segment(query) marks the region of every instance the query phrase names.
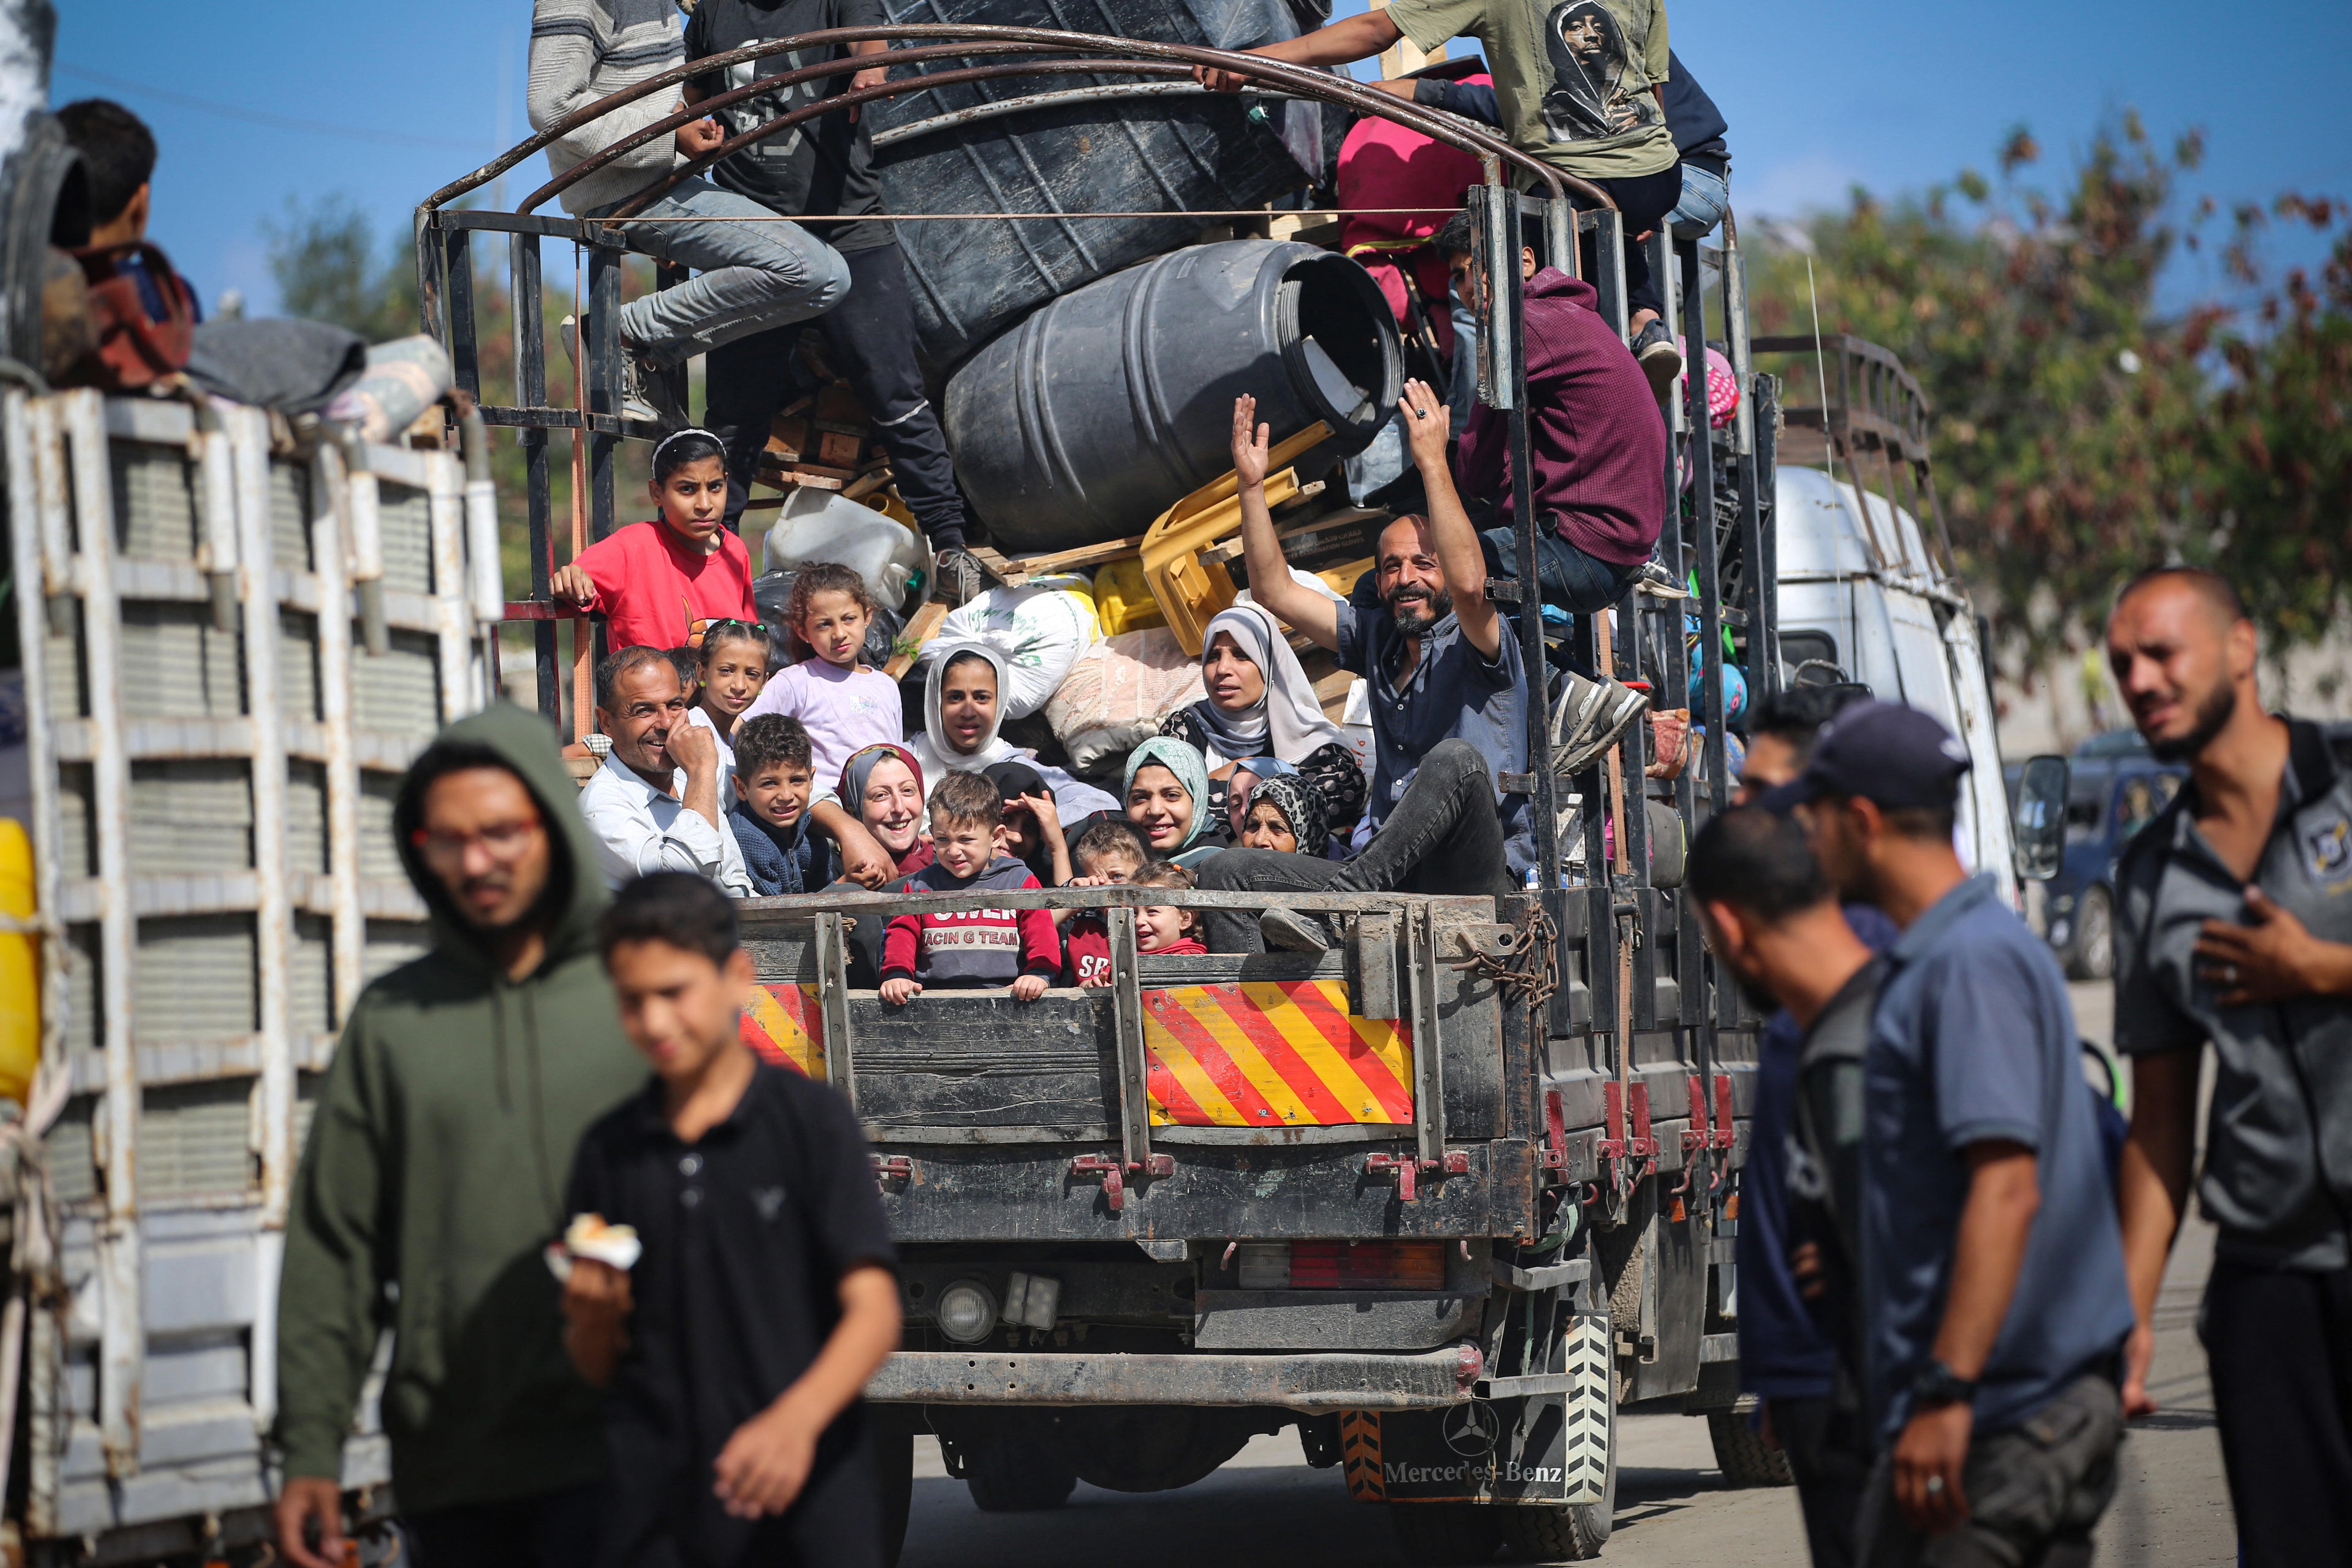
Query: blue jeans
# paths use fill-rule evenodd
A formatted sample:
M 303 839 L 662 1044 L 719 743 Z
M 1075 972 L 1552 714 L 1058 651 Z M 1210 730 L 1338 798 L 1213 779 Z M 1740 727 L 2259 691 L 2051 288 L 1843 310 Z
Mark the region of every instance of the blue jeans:
M 1640 564 L 1622 564 L 1602 561 L 1585 552 L 1564 537 L 1548 514 L 1536 540 L 1541 601 L 1572 614 L 1591 613 L 1613 605 L 1622 598 L 1640 569 Z M 1483 530 L 1479 536 L 1490 575 L 1517 579 L 1518 573 L 1518 549 L 1515 529 L 1506 525 Z
M 654 291 L 624 305 L 620 312 L 621 336 L 633 353 L 664 369 L 741 337 L 823 314 L 845 299 L 852 284 L 848 265 L 838 252 L 794 223 L 775 221 L 775 214 L 754 201 L 697 178 L 686 180 L 636 216 L 643 219 L 693 217 L 765 219 L 760 222 L 624 222 L 621 233 L 631 247 L 694 269 L 697 275 L 677 287 Z M 593 218 L 609 211 L 613 204 L 586 215 Z
M 1685 162 L 1681 166 L 1682 182 L 1680 201 L 1669 216 L 1673 235 L 1679 239 L 1697 239 L 1716 230 L 1728 208 L 1727 179 L 1716 172 Z

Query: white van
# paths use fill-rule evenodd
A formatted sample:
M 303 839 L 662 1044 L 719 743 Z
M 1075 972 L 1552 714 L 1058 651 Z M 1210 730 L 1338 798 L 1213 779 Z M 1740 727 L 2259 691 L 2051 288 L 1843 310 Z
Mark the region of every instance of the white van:
M 1777 471 L 1775 512 L 1778 629 L 1783 683 L 1837 680 L 1859 681 L 1882 700 L 1900 701 L 1934 714 L 1967 743 L 1974 763 L 1959 802 L 1957 837 L 1963 864 L 1995 876 L 2011 907 L 2023 910 L 1988 668 L 1976 616 L 1962 584 L 1941 568 L 1911 513 L 1819 468 L 1781 465 Z

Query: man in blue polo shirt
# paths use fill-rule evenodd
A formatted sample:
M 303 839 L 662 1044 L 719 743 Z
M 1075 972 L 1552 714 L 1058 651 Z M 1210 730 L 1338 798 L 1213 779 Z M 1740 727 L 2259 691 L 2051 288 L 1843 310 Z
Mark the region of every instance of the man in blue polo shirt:
M 2047 950 L 2000 900 L 1992 879 L 1969 877 L 1954 850 L 1955 803 L 1969 754 L 1934 718 L 1900 705 L 1869 701 L 1847 709 L 1823 729 L 1804 774 L 1765 798 L 1778 811 L 1801 807 L 1817 856 L 1844 897 L 1880 908 L 1904 932 L 1892 949 L 1864 1058 L 1864 1289 L 1866 1403 L 1883 1443 L 1859 1532 L 1865 1564 L 2089 1563 L 2091 1530 L 2114 1492 L 2120 1350 L 2134 1323 L 2117 1226 L 2063 978 Z

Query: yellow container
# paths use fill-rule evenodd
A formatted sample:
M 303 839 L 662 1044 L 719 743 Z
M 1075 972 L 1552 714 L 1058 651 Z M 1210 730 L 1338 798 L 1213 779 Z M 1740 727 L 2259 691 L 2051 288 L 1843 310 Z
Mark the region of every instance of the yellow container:
M 1239 531 L 1242 520 L 1236 475 L 1231 472 L 1179 501 L 1150 527 L 1141 544 L 1142 578 L 1185 651 L 1196 657 L 1202 652 L 1207 623 L 1238 597 L 1231 574 L 1222 561 L 1202 562 L 1200 552 Z M 1272 447 L 1265 495 L 1269 508 L 1294 497 L 1301 488 L 1289 463 L 1330 437 L 1329 427 L 1320 421 Z
M 29 935 L 0 932 L 0 1095 L 26 1103 L 40 1050 L 38 940 Z M 0 914 L 20 921 L 29 920 L 35 912 L 33 860 L 29 840 L 20 822 L 0 818 Z
M 1106 563 L 1096 572 L 1093 581 L 1093 594 L 1099 626 L 1106 638 L 1129 631 L 1166 626 L 1167 620 L 1146 582 L 1142 560 L 1135 556 Z

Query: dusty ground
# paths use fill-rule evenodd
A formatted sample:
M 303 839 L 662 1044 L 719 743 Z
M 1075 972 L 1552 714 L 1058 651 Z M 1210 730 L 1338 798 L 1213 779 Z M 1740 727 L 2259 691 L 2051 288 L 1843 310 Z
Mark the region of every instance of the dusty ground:
M 934 1442 L 919 1443 L 913 1516 L 902 1564 L 908 1568 L 1094 1568 L 1110 1557 L 1131 1568 L 1375 1568 L 1405 1563 L 1381 1508 L 1349 1503 L 1337 1471 L 1307 1468 L 1292 1433 L 1259 1439 L 1207 1481 L 1177 1492 L 1133 1496 L 1081 1486 L 1065 1508 L 1046 1514 L 989 1515 L 973 1509 L 963 1484 L 945 1477 Z M 2183 1238 L 2159 1303 L 2155 1389 L 2165 1409 L 2133 1428 L 2123 1452 L 2120 1490 L 2099 1531 L 2100 1568 L 2200 1568 L 2235 1563 L 2235 1544 L 2195 1315 L 2210 1255 L 2210 1232 L 2197 1223 Z M 1716 1468 L 1703 1421 L 1670 1415 L 1629 1417 L 1622 1424 L 1619 1505 L 1614 1535 L 1601 1560 L 1625 1568 L 1729 1562 L 1753 1568 L 1801 1568 L 1807 1562 L 1794 1497 L 1789 1489 L 1730 1489 Z M 2105 987 L 2075 986 L 2076 1009 L 2084 1036 L 2105 1041 L 2110 1013 Z

